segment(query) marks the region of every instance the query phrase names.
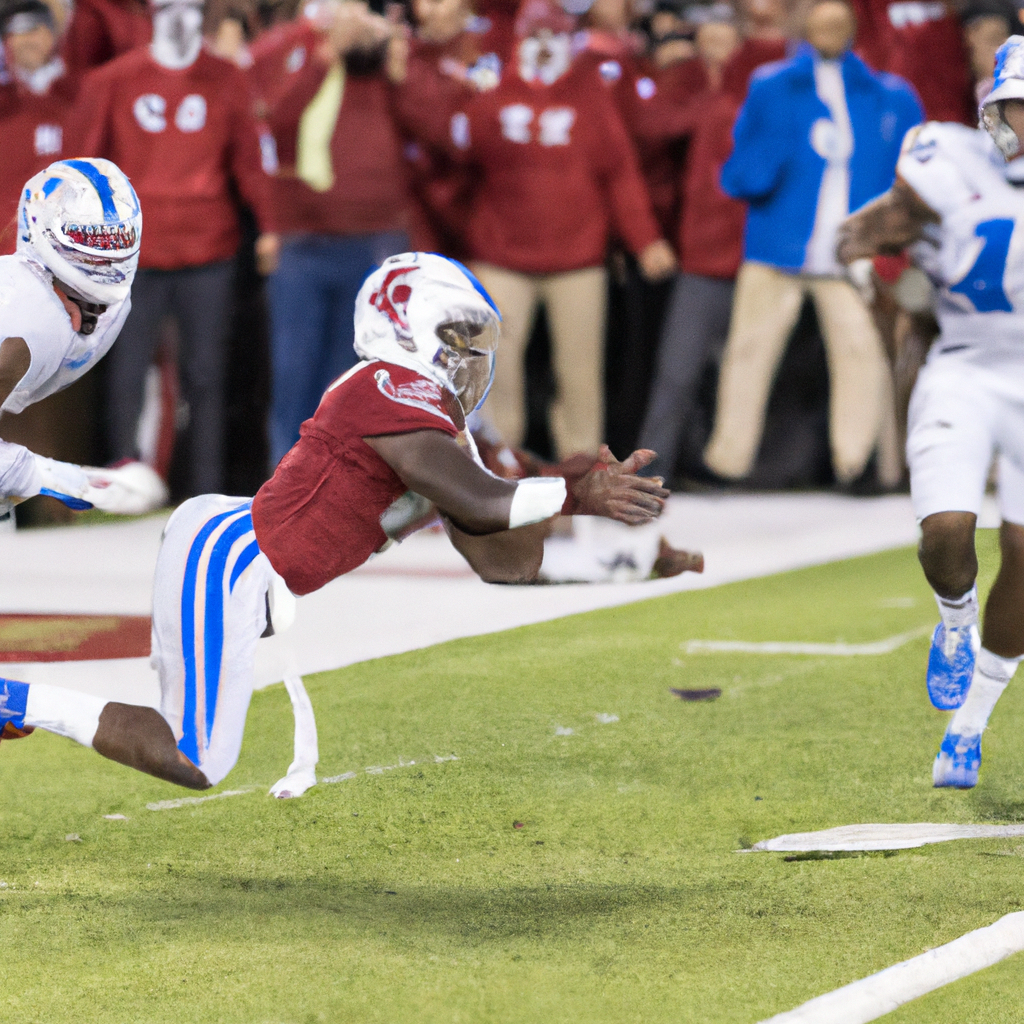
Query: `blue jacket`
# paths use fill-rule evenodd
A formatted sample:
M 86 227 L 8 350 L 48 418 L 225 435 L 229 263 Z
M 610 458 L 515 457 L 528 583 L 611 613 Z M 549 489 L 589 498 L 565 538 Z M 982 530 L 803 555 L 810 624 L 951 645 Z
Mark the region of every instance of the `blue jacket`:
M 819 188 L 827 161 L 811 147 L 812 126 L 820 119 L 830 119 L 829 110 L 816 94 L 813 49 L 804 42 L 791 59 L 762 67 L 756 72 L 734 128 L 734 151 L 722 170 L 721 183 L 726 193 L 749 204 L 744 246 L 744 257 L 795 272 L 804 266 L 807 244 L 813 231 Z M 908 130 L 923 119 L 923 110 L 911 86 L 894 75 L 875 72 L 849 51 L 841 59 L 843 81 L 854 140 L 850 166 L 849 208 L 851 212 L 891 187 L 902 140 Z

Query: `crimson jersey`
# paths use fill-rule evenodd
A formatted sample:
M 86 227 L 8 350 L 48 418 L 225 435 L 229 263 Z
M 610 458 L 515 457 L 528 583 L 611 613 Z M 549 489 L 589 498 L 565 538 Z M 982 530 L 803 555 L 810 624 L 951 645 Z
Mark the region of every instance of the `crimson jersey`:
M 465 438 L 465 420 L 456 398 L 430 379 L 410 369 L 393 364 L 375 361 L 361 364 L 335 382 L 324 395 L 314 416 L 301 425 L 299 442 L 283 457 L 272 478 L 259 489 L 252 505 L 253 524 L 259 546 L 295 595 L 309 594 L 360 565 L 388 541 L 380 517 L 408 488 L 363 438 L 435 429 L 457 438 Z
M 233 185 L 255 213 L 262 231 L 273 230 L 268 177 L 262 166 L 259 131 L 253 114 L 250 89 L 243 71 L 203 49 L 193 64 L 182 70 L 169 70 L 155 63 L 147 47 L 140 47 L 91 72 L 83 82 L 75 114 L 79 134 L 77 149 L 84 156 L 110 158 L 130 178 L 140 200 L 144 218 L 140 268 L 178 269 L 232 258 L 241 237 Z
M 99 66 L 134 48 L 148 43 L 153 35 L 149 6 L 141 0 L 76 0 L 62 44 L 62 55 L 71 73 L 80 74 Z

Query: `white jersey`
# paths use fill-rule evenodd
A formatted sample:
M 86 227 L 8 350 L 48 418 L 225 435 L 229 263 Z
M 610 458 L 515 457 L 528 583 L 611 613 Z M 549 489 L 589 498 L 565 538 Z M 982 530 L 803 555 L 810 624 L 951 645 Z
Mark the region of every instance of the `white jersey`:
M 937 316 L 941 330 L 928 359 L 955 357 L 986 367 L 1013 370 L 1003 381 L 1008 389 L 1024 396 L 1024 188 L 1015 187 L 1008 179 L 1008 167 L 986 132 L 956 124 L 931 122 L 911 130 L 906 137 L 896 172 L 941 218 L 941 224 L 928 227 L 925 238 L 911 249 L 914 260 L 932 279 L 938 289 Z
M 109 349 L 118 335 L 130 308 L 130 297 L 109 308 L 99 317 L 94 333 L 87 335 L 75 332 L 65 307 L 54 291 L 52 274 L 41 265 L 21 253 L 0 257 L 0 342 L 7 337 L 20 337 L 27 343 L 31 357 L 30 368 L 0 408 L 15 413 L 68 386 L 89 370 Z

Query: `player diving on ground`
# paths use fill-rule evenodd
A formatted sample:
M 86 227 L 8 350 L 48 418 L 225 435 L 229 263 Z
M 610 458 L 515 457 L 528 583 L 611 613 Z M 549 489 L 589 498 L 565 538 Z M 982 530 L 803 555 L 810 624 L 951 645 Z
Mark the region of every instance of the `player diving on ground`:
M 253 500 L 209 494 L 186 501 L 169 519 L 157 563 L 154 587 L 152 660 L 161 681 L 161 710 L 103 700 L 50 686 L 0 679 L 0 720 L 17 728 L 37 726 L 78 741 L 113 760 L 180 785 L 202 790 L 223 780 L 238 759 L 253 685 L 256 644 L 261 636 L 284 628 L 294 613 L 294 595 L 308 594 L 361 564 L 390 542 L 389 535 L 408 523 L 402 509 L 410 490 L 436 505 L 452 542 L 482 578 L 494 582 L 531 582 L 540 570 L 548 520 L 562 513 L 600 515 L 626 523 L 646 523 L 660 515 L 668 494 L 659 479 L 636 476 L 655 454 L 640 450 L 621 463 L 610 458 L 569 482 L 559 476 L 504 480 L 484 469 L 465 418 L 484 401 L 492 376 L 501 314 L 478 281 L 463 265 L 433 254 L 408 253 L 390 258 L 365 281 L 355 303 L 355 344 L 362 361 L 330 386 L 297 442 Z M 300 792 L 316 781 L 311 772 L 296 784 Z
M 909 408 L 907 451 L 913 507 L 921 529 L 919 560 L 938 603 L 941 619 L 933 637 L 927 672 L 928 694 L 935 707 L 954 711 L 932 768 L 935 787 L 972 788 L 977 782 L 981 758 L 981 738 L 993 710 L 1024 654 L 1024 241 L 1024 155 L 1024 37 L 1012 36 L 998 51 L 994 89 L 982 102 L 983 132 L 957 124 L 928 123 L 909 132 L 897 167 L 897 180 L 891 190 L 849 218 L 841 231 L 837 252 L 844 263 L 905 248 L 936 285 L 939 332 L 914 387 Z M 974 534 L 991 463 L 998 454 L 1001 567 L 987 600 L 979 649 Z
M 56 162 L 32 178 L 23 188 L 18 213 L 16 254 L 0 257 L 0 411 L 16 413 L 73 383 L 96 364 L 113 344 L 130 309 L 130 291 L 138 261 L 142 222 L 138 199 L 127 177 L 107 160 L 73 159 Z M 88 469 L 36 455 L 23 446 L 0 440 L 0 515 L 8 515 L 14 503 L 39 494 L 50 495 L 79 510 L 95 506 L 111 512 L 138 513 L 163 504 L 167 493 L 155 472 L 137 462 L 118 469 Z

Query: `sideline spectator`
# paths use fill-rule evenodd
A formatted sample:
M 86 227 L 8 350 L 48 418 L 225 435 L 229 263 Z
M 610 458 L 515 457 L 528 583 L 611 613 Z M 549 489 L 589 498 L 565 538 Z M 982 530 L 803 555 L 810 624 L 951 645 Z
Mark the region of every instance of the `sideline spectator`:
M 874 69 L 895 74 L 910 82 L 917 92 L 928 120 L 957 121 L 975 126 L 977 122 L 977 104 L 972 95 L 971 81 L 961 22 L 954 4 L 945 0 L 850 0 L 859 24 L 854 46 L 858 54 Z
M 785 56 L 785 43 L 780 41 L 743 40 L 726 5 L 716 5 L 706 22 L 698 27 L 695 39 L 702 87 L 686 106 L 691 140 L 681 181 L 682 211 L 677 230 L 681 273 L 676 277 L 663 327 L 646 415 L 640 432 L 641 446 L 655 450 L 659 456 L 647 471 L 670 480 L 678 458 L 685 426 L 693 408 L 705 364 L 720 353 L 728 332 L 736 274 L 742 258 L 743 229 L 746 211 L 744 204 L 725 195 L 720 186 L 720 173 L 732 150 L 731 131 L 744 98 L 751 75 L 758 66 Z
M 0 166 L 0 253 L 14 253 L 16 241 L 15 223 L 21 188 L 28 179 L 66 153 L 64 139 L 67 118 L 74 102 L 75 84 L 66 73 L 64 63 L 57 54 L 57 29 L 51 8 L 41 0 L 19 0 L 0 11 L 0 27 L 7 69 L 12 80 L 0 89 L 0 136 L 3 140 L 4 153 Z
M 493 91 L 478 96 L 452 121 L 453 140 L 477 176 L 468 241 L 476 272 L 503 312 L 503 335 L 488 409 L 499 430 L 513 445 L 522 445 L 524 430 L 524 356 L 537 304 L 543 300 L 548 317 L 558 391 L 551 413 L 553 439 L 560 457 L 576 451 L 595 450 L 601 439 L 603 412 L 603 343 L 606 297 L 605 255 L 613 226 L 650 278 L 666 277 L 674 268 L 674 256 L 655 223 L 628 136 L 612 101 L 595 78 L 589 64 L 572 64 L 572 18 L 545 0 L 528 0 L 517 22 L 517 61 Z
M 704 456 L 707 466 L 721 478 L 741 479 L 751 471 L 763 430 L 765 411 L 775 373 L 806 294 L 812 296 L 821 324 L 830 371 L 830 433 L 835 479 L 846 485 L 861 475 L 876 445 L 883 420 L 888 371 L 878 333 L 867 308 L 835 259 L 836 231 L 846 215 L 891 185 L 903 135 L 923 114 L 911 87 L 893 76 L 873 72 L 849 50 L 855 28 L 853 12 L 844 0 L 817 0 L 806 18 L 805 42 L 791 59 L 756 73 L 734 130 L 735 148 L 722 173 L 722 187 L 729 194 L 750 204 L 729 334 L 720 375 L 715 426 Z
M 131 50 L 149 43 L 152 37 L 151 10 L 143 0 L 76 0 L 62 44 L 62 55 L 71 73 L 78 77 Z
M 267 119 L 276 141 L 281 170 L 273 185 L 276 218 L 283 236 L 279 266 L 270 278 L 273 383 L 269 434 L 272 467 L 298 441 L 300 424 L 314 413 L 327 384 L 354 365 L 352 306 L 365 275 L 388 256 L 407 250 L 408 191 L 400 137 L 392 113 L 385 58 L 393 26 L 360 3 L 347 1 L 331 6 L 315 6 L 296 22 L 271 30 L 253 44 L 254 75 L 267 107 Z
M 112 457 L 134 458 L 146 374 L 158 345 L 162 318 L 172 314 L 179 326 L 182 391 L 189 410 L 186 437 L 186 488 L 192 493 L 216 493 L 223 487 L 224 375 L 235 258 L 240 238 L 239 217 L 234 195 L 235 188 L 255 212 L 263 231 L 256 245 L 265 259 L 273 259 L 278 239 L 270 230 L 269 180 L 261 166 L 260 144 L 245 73 L 202 48 L 203 5 L 192 0 L 155 3 L 153 44 L 132 51 L 91 73 L 84 81 L 76 115 L 84 129 L 83 153 L 113 159 L 132 180 L 144 210 L 145 230 L 133 292 L 133 308 L 107 361 L 107 420 Z
M 974 88 L 973 120 L 969 122 L 973 128 L 977 120 L 976 111 L 977 105 L 992 89 L 996 52 L 1009 36 L 1021 30 L 1021 19 L 1016 5 L 1010 0 L 973 0 L 962 11 L 963 32 Z
M 502 62 L 496 53 L 484 51 L 491 34 L 486 20 L 473 15 L 468 0 L 413 0 L 412 8 L 416 26 L 406 61 L 392 70 L 392 79 L 396 79 L 395 110 L 399 124 L 410 140 L 404 149 L 410 167 L 411 189 L 416 209 L 412 226 L 413 250 L 438 252 L 461 259 L 465 258 L 463 239 L 466 232 L 466 175 L 451 154 L 450 125 L 452 116 L 477 93 L 498 85 Z

